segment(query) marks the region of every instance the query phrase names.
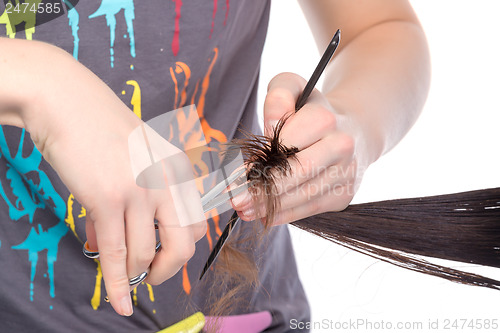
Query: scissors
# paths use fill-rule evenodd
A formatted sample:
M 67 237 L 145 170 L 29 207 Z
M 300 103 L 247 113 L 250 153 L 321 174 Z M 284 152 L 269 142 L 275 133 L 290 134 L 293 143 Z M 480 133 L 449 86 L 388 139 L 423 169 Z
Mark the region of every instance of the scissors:
M 205 213 L 221 205 L 247 189 L 252 183 L 245 182 L 232 189 L 226 191 L 227 188 L 237 180 L 245 173 L 246 170 L 243 166 L 216 185 L 201 198 L 203 209 Z M 295 106 L 295 112 L 299 111 L 305 104 L 321 75 L 333 56 L 340 42 L 340 37 L 341 33 L 339 28 L 336 32 L 322 56 L 317 66 L 301 94 L 297 100 Z M 209 256 L 199 278 L 200 281 L 206 272 L 210 267 L 217 257 L 228 238 L 231 232 L 240 220 L 236 211 L 234 211 L 230 219 Z M 99 252 L 90 250 L 86 241 L 83 246 L 83 252 L 86 257 L 93 259 L 99 258 Z M 148 274 L 148 270 L 138 276 L 133 278 L 129 282 L 130 286 L 135 286 L 144 280 Z M 161 247 L 161 242 L 157 242 L 156 247 L 157 253 Z M 157 226 L 157 220 L 154 225 Z
M 214 186 L 214 187 L 201 197 L 201 201 L 204 212 L 206 213 L 211 210 L 218 207 L 237 195 L 241 193 L 247 189 L 249 184 L 246 180 L 242 182 L 241 177 L 245 174 L 246 168 L 241 167 L 230 175 Z M 99 252 L 90 250 L 87 243 L 85 241 L 82 251 L 85 256 L 90 259 L 99 259 Z M 129 281 L 129 286 L 135 286 L 144 281 L 150 271 L 148 270 L 135 277 L 131 278 Z M 156 245 L 155 250 L 157 253 L 161 248 L 161 243 L 159 240 Z M 227 188 L 231 185 L 236 182 L 238 183 L 236 187 L 229 189 Z M 230 231 L 226 228 L 223 234 L 227 234 L 226 239 Z M 158 229 L 158 222 L 155 218 L 155 228 Z
M 317 66 L 301 94 L 297 100 L 295 106 L 295 112 L 299 111 L 305 104 L 324 70 L 332 58 L 340 42 L 341 33 L 340 29 L 338 29 L 323 54 Z M 200 281 L 211 265 L 214 262 L 227 239 L 234 228 L 240 220 L 235 210 L 211 253 L 200 275 L 199 279 Z

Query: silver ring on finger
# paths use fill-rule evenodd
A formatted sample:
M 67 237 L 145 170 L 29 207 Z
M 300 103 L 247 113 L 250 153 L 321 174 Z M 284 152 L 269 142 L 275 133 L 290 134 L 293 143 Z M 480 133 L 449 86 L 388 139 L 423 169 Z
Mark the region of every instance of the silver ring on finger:
M 148 274 L 149 268 L 148 271 L 146 271 L 137 276 L 132 278 L 129 280 L 129 284 L 130 286 L 134 286 L 137 285 L 145 280 Z
M 99 252 L 97 251 L 92 251 L 88 246 L 87 240 L 83 245 L 82 250 L 82 251 L 85 256 L 86 257 L 90 259 L 98 259 L 99 257 Z

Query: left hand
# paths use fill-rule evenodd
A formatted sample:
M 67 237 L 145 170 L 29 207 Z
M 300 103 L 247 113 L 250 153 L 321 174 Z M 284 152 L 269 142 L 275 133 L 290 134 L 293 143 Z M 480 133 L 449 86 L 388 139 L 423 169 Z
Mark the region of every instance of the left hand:
M 281 117 L 287 114 L 291 114 L 284 125 L 280 136 L 284 145 L 288 147 L 294 146 L 301 150 L 296 154 L 297 159 L 289 158 L 291 169 L 290 175 L 278 179 L 276 184 L 279 198 L 279 207 L 274 218 L 274 225 L 287 223 L 328 211 L 340 211 L 346 208 L 351 201 L 360 182 L 364 168 L 357 159 L 359 142 L 362 137 L 353 120 L 335 110 L 324 95 L 319 90 L 314 90 L 304 107 L 298 112 L 294 113 L 295 104 L 307 81 L 296 74 L 282 73 L 273 78 L 269 84 L 264 109 L 265 135 L 272 136 L 272 128 Z M 233 206 L 242 220 L 250 221 L 259 217 L 265 218 L 266 212 L 254 207 L 247 191 L 233 199 Z

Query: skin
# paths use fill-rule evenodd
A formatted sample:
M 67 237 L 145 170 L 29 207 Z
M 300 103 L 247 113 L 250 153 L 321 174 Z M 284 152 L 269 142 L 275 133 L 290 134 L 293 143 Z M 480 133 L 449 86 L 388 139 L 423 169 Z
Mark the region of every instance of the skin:
M 298 161 L 290 160 L 292 175 L 280 179 L 277 183 L 280 208 L 274 218 L 274 224 L 284 224 L 327 211 L 339 211 L 345 209 L 352 199 L 368 166 L 397 144 L 416 121 L 425 101 L 430 83 L 430 62 L 425 35 L 409 3 L 401 0 L 301 0 L 300 4 L 312 29 L 320 52 L 324 50 L 337 29 L 342 29 L 342 41 L 334 59 L 326 69 L 324 86 L 321 91 L 315 90 L 304 107 L 299 112 L 294 113 L 295 102 L 306 84 L 306 79 L 291 73 L 282 73 L 273 78 L 269 84 L 264 109 L 265 134 L 269 135 L 276 121 L 285 115 L 291 114 L 280 133 L 284 145 L 297 147 L 301 150 L 297 155 Z M 249 193 L 244 193 L 233 199 L 233 206 L 243 220 L 249 221 L 266 216 L 266 212 L 254 208 Z
M 2 76 L 10 78 L 10 85 L 4 85 L 0 91 L 0 123 L 25 128 L 44 157 L 51 165 L 74 196 L 86 209 L 86 231 L 90 250 L 99 250 L 102 271 L 108 297 L 113 307 L 120 315 L 132 315 L 129 280 L 150 268 L 148 283 L 159 284 L 174 275 L 193 254 L 196 242 L 205 235 L 206 221 L 191 221 L 198 222 L 185 227 L 180 227 L 170 191 L 157 189 L 151 190 L 137 186 L 130 163 L 128 140 L 129 134 L 142 123 L 101 80 L 67 53 L 53 46 L 39 42 L 0 38 L 0 49 L 5 50 L 0 57 L 0 72 Z M 163 249 L 155 256 L 155 232 L 153 222 L 155 218 L 159 221 L 159 231 Z M 155 143 L 162 151 L 171 150 L 175 153 L 176 148 L 165 141 Z M 194 187 L 194 196 L 184 198 L 183 204 L 187 207 L 200 197 Z M 34 63 L 29 59 L 38 59 Z
M 90 249 L 99 250 L 106 290 L 113 308 L 121 315 L 132 315 L 128 280 L 152 267 L 147 282 L 158 284 L 173 276 L 193 254 L 196 242 L 205 235 L 205 220 L 179 228 L 170 192 L 166 190 L 150 190 L 138 187 L 132 174 L 127 143 L 128 135 L 142 123 L 99 78 L 65 52 L 53 46 L 40 42 L 0 38 L 0 53 L 0 73 L 10 81 L 0 89 L 0 123 L 25 128 L 30 134 L 35 144 L 75 197 L 87 210 L 86 232 Z M 417 118 L 425 99 L 429 83 L 429 62 L 425 36 L 409 4 L 402 0 L 303 0 L 301 4 L 313 30 L 319 49 L 323 50 L 338 27 L 343 31 L 341 46 L 334 62 L 329 66 L 322 92 L 315 90 L 302 111 L 290 117 L 283 129 L 283 143 L 300 148 L 299 163 L 292 161 L 293 176 L 282 179 L 279 183 L 281 208 L 276 218 L 276 224 L 286 223 L 318 213 L 345 208 L 351 200 L 366 168 L 401 139 Z M 296 74 L 285 73 L 277 76 L 269 84 L 264 108 L 266 133 L 281 116 L 293 112 L 295 101 L 307 82 Z M 244 194 L 232 203 L 244 220 L 251 220 L 265 212 L 250 212 L 249 200 Z M 158 220 L 163 249 L 155 257 L 154 218 Z M 338 189 L 321 195 L 307 190 L 319 184 Z M 191 202 L 193 197 L 186 197 L 185 202 Z

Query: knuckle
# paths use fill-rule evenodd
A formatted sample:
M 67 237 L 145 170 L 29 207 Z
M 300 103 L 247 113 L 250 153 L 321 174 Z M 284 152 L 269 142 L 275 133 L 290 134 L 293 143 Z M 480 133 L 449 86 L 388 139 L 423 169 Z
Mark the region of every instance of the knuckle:
M 326 132 L 335 130 L 337 127 L 337 119 L 335 115 L 331 112 L 327 110 L 320 107 L 318 118 L 322 120 L 317 123 L 320 131 L 322 132 Z
M 277 112 L 281 110 L 290 111 L 294 109 L 294 97 L 293 93 L 289 90 L 283 87 L 273 87 L 268 93 L 265 99 L 264 104 L 264 111 L 265 117 L 280 116 L 282 115 Z
M 118 278 L 109 280 L 109 277 L 106 281 L 106 277 L 104 277 L 106 287 L 106 291 L 110 294 L 111 294 L 116 290 L 129 288 L 129 280 L 127 276 L 125 276 Z
M 186 243 L 178 249 L 177 254 L 177 259 L 179 264 L 182 265 L 188 261 L 192 258 L 195 252 L 195 243 L 193 242 L 190 242 Z
M 334 133 L 334 134 L 326 136 L 324 139 L 328 145 L 328 146 L 332 147 L 333 151 L 335 155 L 343 157 L 348 156 L 353 156 L 355 148 L 355 143 L 354 138 L 347 134 L 339 132 Z
M 343 134 L 338 138 L 337 143 L 338 148 L 343 155 L 348 155 L 350 156 L 354 154 L 355 144 L 354 139 L 351 135 Z
M 141 254 L 136 257 L 134 261 L 137 266 L 141 268 L 148 267 L 149 267 L 155 256 L 154 248 L 153 250 L 149 249 L 149 250 L 145 252 L 141 252 Z
M 207 229 L 207 224 L 205 221 L 194 226 L 193 231 L 195 240 L 198 241 L 203 238 L 206 233 Z
M 336 129 L 337 125 L 337 117 L 331 112 L 327 110 L 324 110 L 323 112 L 322 119 L 322 123 L 325 128 L 331 130 Z
M 106 186 L 101 189 L 99 189 L 99 198 L 95 198 L 102 203 L 103 202 L 107 203 L 104 205 L 110 209 L 116 209 L 122 206 L 125 200 L 123 191 L 116 190 L 118 186 L 114 188 L 115 189 Z
M 124 261 L 127 259 L 127 248 L 124 246 L 118 246 L 120 247 L 116 247 L 108 249 L 104 249 L 100 251 L 100 257 L 103 259 L 115 262 L 119 262 Z

